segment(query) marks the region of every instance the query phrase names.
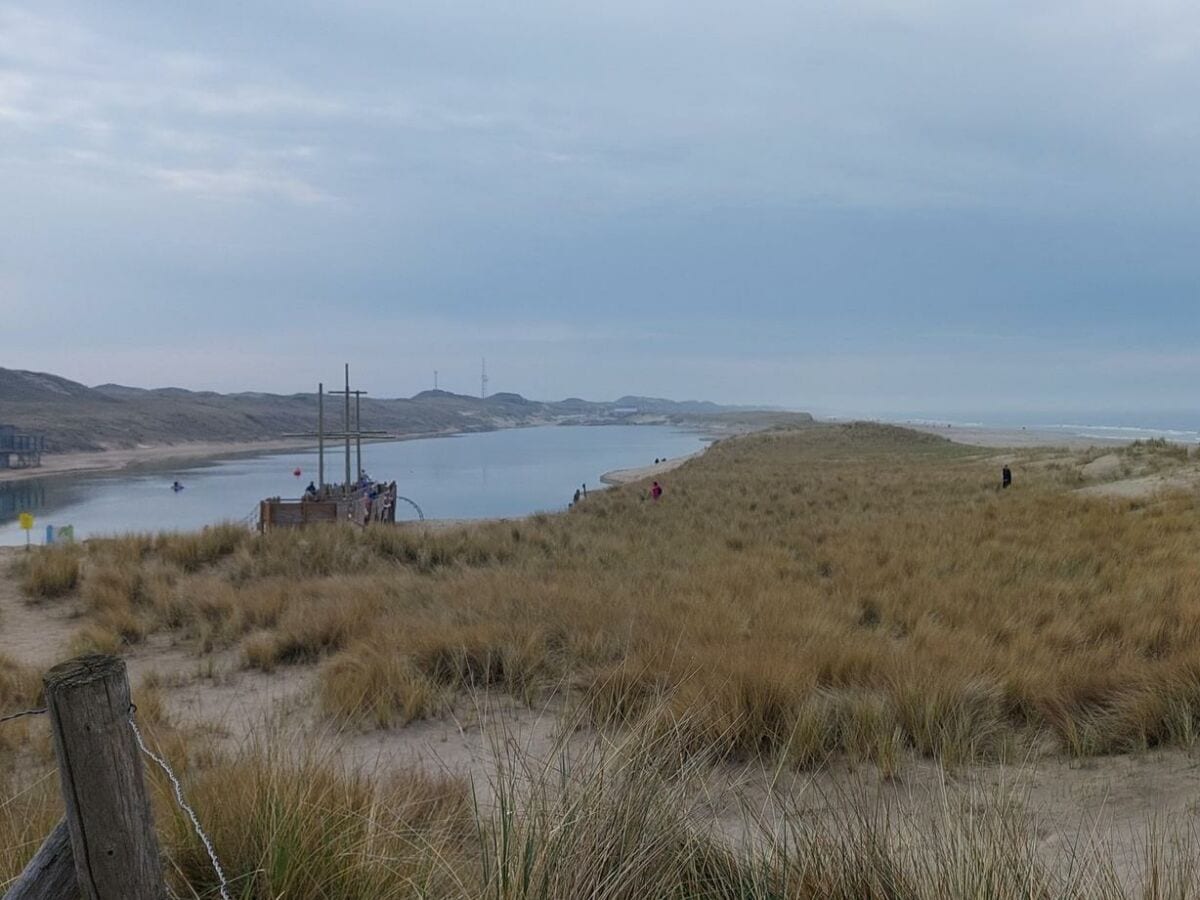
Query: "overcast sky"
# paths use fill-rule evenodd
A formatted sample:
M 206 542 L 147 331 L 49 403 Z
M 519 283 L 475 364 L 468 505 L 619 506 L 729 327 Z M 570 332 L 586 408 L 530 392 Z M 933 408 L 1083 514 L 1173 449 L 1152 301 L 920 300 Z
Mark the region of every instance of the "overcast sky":
M 56 372 L 88 383 L 295 391 L 336 379 L 344 359 L 375 395 L 407 395 L 433 385 L 477 393 L 481 357 L 487 356 L 492 388 L 543 398 L 610 398 L 628 392 L 775 404 L 845 414 L 994 412 L 999 415 L 1186 410 L 1200 385 L 1200 5 L 1182 2 L 859 0 L 422 2 L 0 3 L 0 365 Z

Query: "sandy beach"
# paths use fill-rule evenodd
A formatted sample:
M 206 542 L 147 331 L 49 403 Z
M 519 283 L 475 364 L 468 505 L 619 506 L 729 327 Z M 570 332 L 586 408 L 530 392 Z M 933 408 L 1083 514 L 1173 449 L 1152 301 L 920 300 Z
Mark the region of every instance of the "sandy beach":
M 944 424 L 916 424 L 904 422 L 891 423 L 919 431 L 937 435 L 958 443 L 990 448 L 1060 447 L 1075 450 L 1098 446 L 1118 447 L 1133 442 L 1133 437 L 1083 436 L 1053 429 L 948 425 Z
M 603 474 L 600 479 L 604 484 L 615 486 L 627 484 L 661 475 L 666 473 L 703 454 L 705 450 L 701 450 L 694 453 L 666 460 L 660 463 L 639 467 L 615 470 Z

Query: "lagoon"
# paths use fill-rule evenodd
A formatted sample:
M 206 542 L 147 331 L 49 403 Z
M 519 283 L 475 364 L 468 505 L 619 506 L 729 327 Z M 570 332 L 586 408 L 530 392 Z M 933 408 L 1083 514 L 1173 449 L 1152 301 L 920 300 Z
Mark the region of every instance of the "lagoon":
M 607 471 L 651 464 L 655 458 L 673 458 L 701 450 L 708 441 L 699 434 L 663 426 L 546 426 L 363 445 L 363 466 L 377 480 L 397 480 L 400 494 L 417 502 L 428 519 L 512 517 L 565 509 L 576 487 L 601 488 L 599 477 Z M 17 521 L 19 512 L 30 511 L 35 515 L 34 543 L 42 543 L 46 525 L 73 525 L 77 539 L 136 531 L 191 530 L 222 521 L 254 519 L 259 499 L 270 496 L 299 497 L 308 481 L 317 477 L 316 448 L 196 462 L 172 468 L 156 467 L 105 474 L 64 475 L 0 484 L 0 546 L 26 543 Z M 344 471 L 343 447 L 326 449 L 326 480 L 340 481 Z M 401 502 L 397 519 L 416 518 L 416 510 Z M 170 487 L 176 478 L 186 487 L 176 494 Z

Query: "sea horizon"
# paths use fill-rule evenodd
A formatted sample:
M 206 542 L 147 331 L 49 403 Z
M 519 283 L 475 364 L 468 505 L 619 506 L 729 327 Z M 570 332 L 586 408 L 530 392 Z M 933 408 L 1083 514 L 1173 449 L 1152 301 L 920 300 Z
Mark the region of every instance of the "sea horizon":
M 991 415 L 967 412 L 949 413 L 889 413 L 853 415 L 835 414 L 818 417 L 831 421 L 867 420 L 924 427 L 941 426 L 1002 431 L 1016 431 L 1061 432 L 1065 437 L 1090 438 L 1101 440 L 1132 440 L 1160 438 L 1182 443 L 1200 442 L 1200 414 L 1192 412 L 1142 414 L 1113 412 L 1085 412 L 1068 413 L 1040 413 Z

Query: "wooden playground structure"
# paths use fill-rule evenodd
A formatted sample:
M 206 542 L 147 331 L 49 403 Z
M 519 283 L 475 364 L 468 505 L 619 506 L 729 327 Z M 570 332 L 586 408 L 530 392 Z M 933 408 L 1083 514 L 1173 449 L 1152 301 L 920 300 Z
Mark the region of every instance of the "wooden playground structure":
M 289 437 L 316 437 L 318 442 L 318 478 L 310 492 L 299 498 L 266 498 L 259 503 L 258 530 L 264 532 L 277 528 L 295 528 L 318 523 L 349 522 L 363 527 L 372 523 L 395 523 L 398 500 L 412 505 L 422 520 L 423 514 L 415 502 L 398 495 L 396 482 L 375 482 L 367 476 L 362 464 L 362 438 L 388 436 L 384 431 L 364 431 L 361 427 L 361 396 L 368 392 L 350 389 L 349 367 L 345 365 L 345 390 L 327 393 L 344 396 L 344 428 L 340 431 L 325 431 L 325 392 L 323 383 L 318 385 L 318 431 L 289 435 Z M 325 479 L 325 445 L 327 439 L 344 440 L 345 458 L 344 482 L 328 484 Z M 351 442 L 353 438 L 357 477 L 351 476 Z M 354 415 L 352 424 L 350 399 L 354 396 Z
M 318 523 L 350 522 L 363 527 L 371 523 L 395 523 L 397 492 L 396 483 L 383 484 L 368 482 L 345 493 L 340 485 L 326 485 L 326 495 L 296 499 L 270 498 L 260 501 L 259 530 L 264 532 L 276 528 L 293 528 Z

